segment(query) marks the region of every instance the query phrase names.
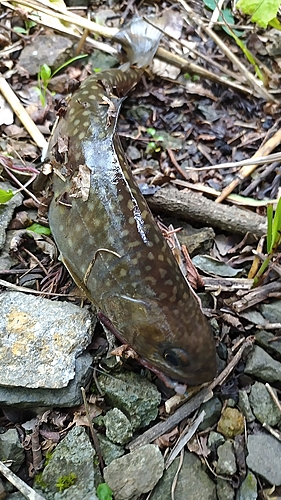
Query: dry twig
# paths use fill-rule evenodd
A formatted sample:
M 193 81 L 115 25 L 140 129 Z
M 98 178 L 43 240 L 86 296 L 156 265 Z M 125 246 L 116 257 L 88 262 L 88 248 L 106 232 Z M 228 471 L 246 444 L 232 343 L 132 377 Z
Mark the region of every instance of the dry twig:
M 78 37 L 82 35 L 66 27 L 65 23 L 69 23 L 77 28 L 91 32 L 107 38 L 111 38 L 117 33 L 118 29 L 99 25 L 80 16 L 70 11 L 64 10 L 55 3 L 49 3 L 37 0 L 17 0 L 13 3 L 5 0 L 0 0 L 0 3 L 11 9 L 15 10 L 19 5 L 31 9 L 28 13 L 28 17 L 40 24 L 40 16 L 33 17 L 35 12 L 40 12 L 56 20 L 63 21 L 64 23 L 57 23 L 54 29 Z M 211 72 L 197 64 L 190 62 L 183 57 L 172 53 L 161 47 L 159 47 L 156 54 L 159 59 L 169 64 L 175 65 L 183 71 L 187 71 L 205 78 L 218 82 L 227 87 L 253 96 L 252 86 L 249 88 L 238 81 L 234 81 L 230 79 L 225 80 L 225 77 Z M 116 53 L 115 49 L 92 39 L 88 37 L 87 41 L 101 50 L 112 53 Z M 260 96 L 261 92 L 266 92 L 257 85 L 254 87 L 254 94 Z M 274 99 L 269 93 L 262 97 L 272 101 Z M 243 65 L 243 72 L 246 71 Z M 213 31 L 209 29 L 213 35 Z M 217 37 L 219 42 L 221 40 Z
M 176 486 L 178 479 L 179 474 L 182 467 L 183 462 L 184 458 L 184 450 L 182 449 L 180 454 L 180 458 L 177 470 L 172 483 L 171 490 L 171 499 L 174 500 L 175 500 L 175 492 Z
M 1 461 L 0 462 L 0 473 L 12 484 L 21 492 L 23 496 L 29 500 L 47 500 L 42 496 L 37 493 L 23 481 L 17 476 Z
M 224 189 L 215 201 L 219 203 L 225 199 L 246 177 L 250 176 L 257 166 L 257 163 L 251 165 L 247 165 L 241 168 L 235 179 Z M 252 158 L 253 159 L 267 155 L 279 145 L 281 141 L 281 128 L 264 144 L 259 148 Z
M 152 196 L 147 197 L 148 204 L 152 210 L 170 215 L 176 216 L 191 223 L 193 221 L 200 221 L 200 223 L 219 228 L 234 234 L 245 234 L 248 232 L 259 237 L 266 234 L 267 226 L 266 218 L 248 210 L 243 210 L 238 207 L 235 207 L 219 204 L 204 197 L 190 191 L 179 191 L 174 188 L 167 187 L 160 190 Z
M 179 438 L 178 441 L 171 452 L 165 464 L 165 468 L 168 469 L 178 455 L 187 443 L 193 437 L 199 426 L 203 421 L 205 416 L 205 412 L 203 409 L 191 425 L 187 425 L 186 427 Z
M 281 404 L 275 393 L 272 388 L 267 382 L 265 385 L 265 386 L 273 400 L 278 409 L 279 409 L 281 415 Z
M 81 391 L 83 399 L 86 414 L 91 434 L 93 441 L 94 447 L 96 451 L 98 457 L 101 470 L 101 473 L 104 467 L 104 463 L 101 451 L 100 446 L 96 432 L 93 426 L 92 420 L 90 416 L 86 395 L 84 387 L 81 387 Z
M 15 113 L 21 122 L 35 142 L 39 148 L 47 148 L 47 142 L 44 137 L 41 133 L 20 102 L 20 101 L 4 77 L 0 76 L 0 91 Z
M 200 28 L 202 30 L 215 42 L 220 49 L 232 63 L 234 67 L 238 68 L 248 82 L 251 88 L 255 90 L 256 94 L 262 98 L 272 102 L 276 102 L 275 98 L 262 86 L 260 81 L 256 79 L 254 75 L 250 72 L 237 56 L 227 47 L 223 41 L 209 26 L 204 23 L 201 19 L 188 5 L 185 0 L 179 0 L 179 2 L 190 17 L 193 21 L 195 21 Z
M 168 432 L 176 426 L 181 421 L 200 407 L 202 403 L 208 401 L 213 395 L 212 391 L 217 386 L 222 384 L 239 362 L 245 349 L 251 347 L 254 341 L 253 337 L 248 337 L 225 369 L 206 387 L 205 387 L 191 399 L 184 404 L 172 415 L 167 420 L 157 424 L 129 443 L 128 447 L 131 451 L 137 448 L 153 441 L 162 435 Z
M 281 290 L 281 280 L 273 282 L 260 286 L 242 297 L 242 298 L 232 304 L 232 307 L 236 313 L 240 313 L 245 310 L 265 300 L 268 300 L 268 298 L 276 296 L 280 296 Z

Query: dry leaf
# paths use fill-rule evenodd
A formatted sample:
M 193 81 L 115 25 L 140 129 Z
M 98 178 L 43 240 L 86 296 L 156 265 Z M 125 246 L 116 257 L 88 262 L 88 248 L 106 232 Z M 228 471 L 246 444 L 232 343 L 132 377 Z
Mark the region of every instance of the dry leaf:
M 14 119 L 14 115 L 12 110 L 10 106 L 6 101 L 4 97 L 0 94 L 0 126 L 3 125 L 9 125 L 13 124 Z
M 179 435 L 179 432 L 177 427 L 168 433 L 164 434 L 158 438 L 154 441 L 154 444 L 158 445 L 162 450 L 167 448 L 168 447 L 172 447 L 175 443 Z
M 79 198 L 81 197 L 83 201 L 87 201 L 89 197 L 91 177 L 91 170 L 85 165 L 79 165 L 78 170 L 78 174 L 72 178 L 72 185 L 71 189 L 69 193 L 69 196 L 75 198 Z
M 130 358 L 135 359 L 139 359 L 139 357 L 137 353 L 127 344 L 125 344 L 118 347 L 111 351 L 111 354 L 115 356 L 123 357 L 126 359 Z
M 187 444 L 188 450 L 195 453 L 200 456 L 206 457 L 210 454 L 210 450 L 207 445 L 207 436 L 194 436 Z

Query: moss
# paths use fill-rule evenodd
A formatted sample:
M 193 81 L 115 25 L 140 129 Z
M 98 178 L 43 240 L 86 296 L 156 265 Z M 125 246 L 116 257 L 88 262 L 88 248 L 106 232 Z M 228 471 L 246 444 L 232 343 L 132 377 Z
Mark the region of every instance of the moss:
M 77 477 L 75 473 L 70 473 L 70 474 L 63 476 L 59 477 L 56 483 L 56 487 L 58 488 L 59 492 L 61 492 L 73 485 L 75 484 Z
M 53 455 L 53 452 L 48 450 L 46 453 L 45 459 L 44 466 L 45 467 L 49 464 Z
M 43 479 L 43 472 L 40 472 L 35 476 L 34 481 L 34 485 L 38 488 L 43 490 L 47 489 L 47 485 L 45 481 Z

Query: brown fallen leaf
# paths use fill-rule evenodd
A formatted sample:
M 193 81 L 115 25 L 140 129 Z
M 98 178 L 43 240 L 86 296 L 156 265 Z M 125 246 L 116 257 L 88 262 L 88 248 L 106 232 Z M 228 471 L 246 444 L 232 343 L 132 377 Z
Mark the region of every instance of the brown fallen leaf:
M 154 441 L 154 444 L 158 445 L 162 450 L 166 449 L 168 447 L 172 447 L 175 443 L 179 435 L 179 432 L 177 427 L 176 426 L 173 430 L 168 433 L 164 434 L 158 438 Z
M 198 456 L 202 456 L 206 458 L 210 453 L 210 449 L 208 448 L 207 443 L 208 436 L 201 436 L 196 435 L 187 443 L 188 451 L 196 453 Z
M 81 405 L 79 409 L 75 412 L 74 413 L 73 424 L 74 422 L 76 426 L 85 426 L 89 427 L 89 420 L 86 414 L 84 405 Z M 88 407 L 89 415 L 91 420 L 96 417 L 102 414 L 102 409 L 96 405 L 91 403 L 88 403 Z
M 123 357 L 126 359 L 130 358 L 135 359 L 139 359 L 139 357 L 137 353 L 127 344 L 124 344 L 120 346 L 111 351 L 111 354 L 115 356 Z
M 87 165 L 79 165 L 77 175 L 72 178 L 72 186 L 69 192 L 69 196 L 73 198 L 82 198 L 83 201 L 87 201 L 89 197 L 91 177 L 91 171 Z

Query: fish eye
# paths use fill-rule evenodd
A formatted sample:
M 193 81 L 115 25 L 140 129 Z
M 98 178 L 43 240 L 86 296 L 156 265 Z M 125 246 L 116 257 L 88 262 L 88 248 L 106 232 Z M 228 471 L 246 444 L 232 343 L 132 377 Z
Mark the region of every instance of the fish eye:
M 188 354 L 183 349 L 177 348 L 169 348 L 171 349 L 166 349 L 164 352 L 164 357 L 165 361 L 169 363 L 171 365 L 178 368 L 185 367 L 189 366 L 190 363 Z

